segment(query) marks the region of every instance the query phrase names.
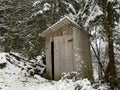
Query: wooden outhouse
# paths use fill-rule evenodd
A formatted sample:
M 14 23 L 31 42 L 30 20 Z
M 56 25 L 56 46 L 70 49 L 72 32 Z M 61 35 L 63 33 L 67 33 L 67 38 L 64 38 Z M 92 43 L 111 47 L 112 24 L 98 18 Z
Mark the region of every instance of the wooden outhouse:
M 59 80 L 61 77 L 63 72 L 70 72 L 75 71 L 80 73 L 80 75 L 79 77 L 87 78 L 91 80 L 94 77 L 89 77 L 93 75 L 92 70 L 92 65 L 90 49 L 89 36 L 89 34 L 87 32 L 80 28 L 80 26 L 71 20 L 67 17 L 64 17 L 56 23 L 50 27 L 41 34 L 41 36 L 45 38 L 46 44 L 45 43 L 46 55 L 46 72 L 47 78 L 54 80 Z

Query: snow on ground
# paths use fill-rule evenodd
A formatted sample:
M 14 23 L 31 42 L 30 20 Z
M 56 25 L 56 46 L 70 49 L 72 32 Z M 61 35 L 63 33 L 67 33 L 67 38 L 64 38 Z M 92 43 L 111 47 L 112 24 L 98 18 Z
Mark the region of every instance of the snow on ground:
M 90 82 L 86 79 L 80 80 L 75 81 L 71 79 L 72 80 L 68 79 L 62 79 L 58 81 L 53 81 L 47 80 L 37 75 L 35 75 L 32 77 L 26 76 L 24 72 L 25 72 L 25 71 L 13 64 L 12 64 L 6 59 L 7 58 L 5 57 L 10 55 L 6 53 L 0 53 L 0 64 L 3 65 L 1 64 L 5 63 L 5 67 L 4 68 L 0 68 L 0 90 L 108 90 L 103 86 L 99 87 L 102 89 L 93 89 Z
M 22 70 L 18 67 L 12 64 L 8 61 L 7 61 L 5 57 L 6 57 L 7 54 L 3 53 L 1 54 L 0 55 L 0 63 L 7 63 L 5 68 L 1 69 L 0 70 L 0 90 L 29 90 L 31 89 L 27 89 L 34 86 L 38 87 L 36 86 L 39 86 L 39 84 L 47 81 L 48 80 L 41 79 L 41 81 L 38 80 L 31 77 L 25 77 L 24 71 L 20 71 Z M 34 90 L 35 89 L 33 89 L 30 90 Z

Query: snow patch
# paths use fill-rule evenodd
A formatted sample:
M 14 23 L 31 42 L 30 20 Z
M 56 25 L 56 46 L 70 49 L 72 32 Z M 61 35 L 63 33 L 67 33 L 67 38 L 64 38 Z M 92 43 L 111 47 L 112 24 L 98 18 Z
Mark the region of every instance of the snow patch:
M 114 2 L 116 0 L 108 0 L 108 2 Z
M 6 62 L 6 58 L 5 58 L 7 54 L 5 53 L 0 53 L 0 63 L 5 63 Z
M 45 3 L 44 6 L 43 11 L 47 11 L 50 10 L 51 5 L 49 3 Z
M 33 3 L 34 8 L 35 7 L 39 4 L 42 4 L 40 3 L 44 0 L 39 0 L 41 1 L 37 1 Z

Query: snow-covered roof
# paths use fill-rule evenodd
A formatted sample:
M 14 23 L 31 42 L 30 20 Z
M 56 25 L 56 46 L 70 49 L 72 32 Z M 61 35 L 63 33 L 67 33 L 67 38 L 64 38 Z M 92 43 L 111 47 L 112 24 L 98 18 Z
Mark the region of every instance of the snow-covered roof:
M 65 26 L 70 24 L 75 26 L 76 27 L 81 28 L 78 24 L 73 21 L 68 17 L 65 17 L 61 19 L 57 22 L 47 29 L 42 33 L 41 32 L 41 37 L 45 37 L 45 36 L 54 32 Z

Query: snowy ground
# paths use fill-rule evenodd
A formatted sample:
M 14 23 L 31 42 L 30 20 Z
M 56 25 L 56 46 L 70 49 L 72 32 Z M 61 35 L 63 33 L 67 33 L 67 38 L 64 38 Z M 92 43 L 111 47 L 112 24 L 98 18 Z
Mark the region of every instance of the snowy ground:
M 0 70 L 0 90 L 106 90 L 108 89 L 104 87 L 106 86 L 102 86 L 98 88 L 100 89 L 96 89 L 92 88 L 91 83 L 86 79 L 76 81 L 65 79 L 64 80 L 62 79 L 58 81 L 50 81 L 40 77 L 41 76 L 35 75 L 34 76 L 34 77 L 25 76 L 25 74 L 23 70 L 22 70 L 18 67 L 13 64 L 12 64 L 7 60 L 6 59 L 6 55 L 8 54 L 4 53 L 0 53 L 0 64 L 2 63 L 6 63 L 6 67 L 5 67 L 1 69 Z

